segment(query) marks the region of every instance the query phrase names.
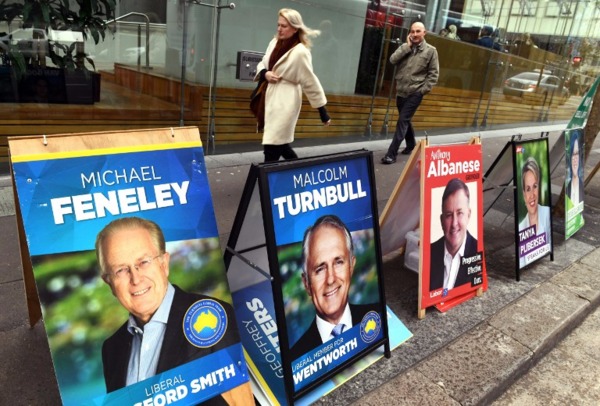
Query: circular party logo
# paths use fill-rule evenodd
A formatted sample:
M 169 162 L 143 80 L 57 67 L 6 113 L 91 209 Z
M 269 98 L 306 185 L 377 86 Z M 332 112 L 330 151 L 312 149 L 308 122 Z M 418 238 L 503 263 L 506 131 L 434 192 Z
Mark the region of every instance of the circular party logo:
M 381 328 L 381 320 L 380 316 L 377 312 L 373 311 L 369 311 L 363 318 L 360 325 L 360 334 L 361 338 L 364 342 L 369 343 L 373 342 L 378 336 Z
M 224 335 L 226 331 L 228 322 L 227 315 L 223 306 L 213 299 L 203 299 L 196 302 L 186 311 L 183 321 L 183 329 L 186 339 L 193 345 L 200 348 L 205 348 L 210 347 L 218 343 Z

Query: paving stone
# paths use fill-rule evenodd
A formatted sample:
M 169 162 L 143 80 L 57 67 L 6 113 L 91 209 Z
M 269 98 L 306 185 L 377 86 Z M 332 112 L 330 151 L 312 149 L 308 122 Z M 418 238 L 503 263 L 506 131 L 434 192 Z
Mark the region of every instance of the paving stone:
M 11 216 L 15 214 L 14 197 L 12 190 L 12 187 L 0 187 L 0 217 L 7 216 Z
M 374 392 L 369 393 L 363 398 L 353 404 L 357 406 L 361 405 L 395 406 L 399 405 L 446 406 L 460 406 L 460 404 L 449 396 L 441 386 L 431 382 L 424 376 L 420 373 L 416 371 L 412 371 L 400 375 L 381 386 Z
M 2 363 L 0 371 L 0 405 L 61 405 L 61 400 L 56 381 L 44 328 L 42 323 L 38 323 L 33 329 L 24 326 L 8 331 L 0 331 L 0 359 Z
M 586 265 L 592 268 L 593 269 L 599 270 L 600 268 L 600 251 L 598 250 L 594 250 L 596 251 L 592 251 L 585 256 L 581 259 L 581 263 Z
M 566 289 L 591 302 L 600 300 L 600 278 L 598 278 L 598 268 L 585 265 L 582 260 L 582 263 L 577 263 L 569 267 L 552 278 L 551 282 Z
M 5 217 L 0 217 L 0 245 L 2 254 L 0 256 L 0 284 L 8 282 L 9 283 L 23 279 L 23 275 L 17 229 L 17 225 L 15 216 L 7 216 Z
M 527 294 L 515 303 L 505 308 L 490 319 L 489 324 L 536 352 L 541 349 L 542 345 L 549 344 L 551 337 L 578 314 L 584 307 L 589 305 L 588 301 L 580 298 L 568 290 L 551 283 L 545 283 Z
M 21 326 L 29 324 L 26 298 L 23 280 L 13 282 L 0 284 L 0 309 L 3 309 L 0 313 L 0 331 L 8 331 Z
M 600 312 L 598 310 L 589 317 L 562 342 L 525 375 L 518 380 L 500 397 L 492 404 L 496 406 L 517 406 L 526 405 L 530 406 L 563 405 L 597 405 L 600 398 L 600 386 L 598 382 L 598 364 L 600 360 L 600 334 Z
M 422 373 L 429 380 L 437 383 L 445 388 L 446 393 L 463 405 L 471 405 L 484 401 L 489 394 L 496 389 L 499 383 L 509 380 L 510 376 L 530 360 L 531 353 L 528 349 L 507 335 L 487 324 L 483 324 L 465 334 L 458 340 L 450 344 L 421 363 L 417 365 L 416 370 Z

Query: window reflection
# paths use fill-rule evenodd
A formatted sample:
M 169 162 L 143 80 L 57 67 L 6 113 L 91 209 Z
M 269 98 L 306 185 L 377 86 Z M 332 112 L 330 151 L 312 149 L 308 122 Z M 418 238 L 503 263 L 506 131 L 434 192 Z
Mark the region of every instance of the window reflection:
M 366 125 L 376 129 L 395 117 L 388 106 L 393 90 L 393 68 L 388 61 L 389 56 L 406 38 L 409 23 L 419 18 L 428 29 L 426 40 L 437 48 L 440 61 L 440 80 L 413 121 L 417 130 L 501 125 L 543 120 L 550 121 L 568 120 L 599 73 L 600 55 L 600 9 L 592 2 L 533 1 L 529 0 L 511 2 L 495 0 L 456 2 L 380 0 L 365 2 L 295 2 L 285 6 L 298 7 L 308 24 L 322 30 L 312 49 L 314 69 L 322 81 L 336 125 L 323 130 L 311 117 L 308 106 L 304 106 L 296 138 L 312 138 L 316 144 L 324 137 L 361 135 Z M 15 133 L 4 124 L 9 118 L 24 123 L 18 130 L 23 134 L 38 134 L 43 121 L 47 133 L 184 125 L 198 125 L 204 134 L 210 118 L 214 116 L 216 145 L 247 142 L 259 142 L 247 102 L 254 85 L 236 79 L 236 55 L 241 50 L 259 51 L 273 34 L 273 0 L 259 0 L 237 4 L 235 9 L 218 10 L 174 0 L 159 2 L 151 0 L 121 0 L 114 11 L 102 17 L 104 22 L 132 13 L 136 16 L 110 23 L 97 39 L 89 31 L 84 39 L 78 36 L 81 31 L 71 26 L 33 27 L 17 15 L 0 22 L 0 102 L 11 106 L 0 110 L 2 134 Z M 528 73 L 534 77 L 526 91 L 509 94 L 519 75 Z M 0 135 L 0 160 L 6 161 L 6 135 Z M 214 55 L 217 59 L 217 89 L 211 89 Z M 217 97 L 214 112 L 207 107 L 214 91 Z M 183 33 L 184 17 L 189 29 Z M 5 3 L 1 15 L 8 16 Z M 150 33 L 146 41 L 146 20 Z M 184 71 L 187 82 L 180 83 Z M 79 102 L 75 115 L 71 109 Z M 76 93 L 88 91 L 88 97 Z

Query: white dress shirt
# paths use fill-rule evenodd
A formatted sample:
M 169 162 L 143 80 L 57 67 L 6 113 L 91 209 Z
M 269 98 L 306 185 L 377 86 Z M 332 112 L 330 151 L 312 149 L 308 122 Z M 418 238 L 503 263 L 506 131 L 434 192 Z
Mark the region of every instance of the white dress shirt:
M 456 282 L 457 276 L 460 266 L 461 259 L 464 255 L 465 248 L 466 242 L 466 235 L 459 249 L 454 257 L 449 253 L 445 244 L 444 245 L 444 279 L 443 288 L 449 290 L 453 289 Z
M 127 328 L 129 332 L 133 335 L 128 366 L 126 385 L 130 385 L 146 379 L 155 375 L 167 325 L 170 309 L 173 301 L 175 290 L 173 286 L 169 283 L 165 296 L 161 304 L 149 322 L 145 324 L 142 328 L 138 326 L 134 316 L 130 315 Z
M 322 342 L 324 343 L 333 338 L 332 331 L 336 325 L 328 322 L 321 318 L 317 314 L 316 319 L 317 326 Z M 346 331 L 352 327 L 352 318 L 349 305 L 347 303 L 340 322 L 344 324 L 342 332 Z

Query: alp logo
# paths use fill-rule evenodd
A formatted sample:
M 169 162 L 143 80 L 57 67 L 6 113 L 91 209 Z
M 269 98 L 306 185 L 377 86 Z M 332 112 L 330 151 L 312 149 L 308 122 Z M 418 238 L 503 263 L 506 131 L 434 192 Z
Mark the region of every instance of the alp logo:
M 203 299 L 196 302 L 186 311 L 183 321 L 183 329 L 186 339 L 193 345 L 200 348 L 205 348 L 210 347 L 218 343 L 222 338 L 226 331 L 228 322 L 227 315 L 223 306 L 213 299 Z

